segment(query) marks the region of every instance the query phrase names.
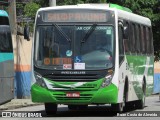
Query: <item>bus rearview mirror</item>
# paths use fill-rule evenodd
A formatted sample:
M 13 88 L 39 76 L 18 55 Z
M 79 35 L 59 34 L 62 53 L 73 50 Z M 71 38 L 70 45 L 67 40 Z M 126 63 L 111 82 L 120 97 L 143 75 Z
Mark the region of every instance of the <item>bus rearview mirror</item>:
M 128 39 L 128 28 L 129 27 L 125 26 L 123 28 L 123 37 L 124 39 Z
M 29 26 L 27 24 L 24 28 L 24 39 L 27 39 L 28 42 L 30 40 L 29 35 Z

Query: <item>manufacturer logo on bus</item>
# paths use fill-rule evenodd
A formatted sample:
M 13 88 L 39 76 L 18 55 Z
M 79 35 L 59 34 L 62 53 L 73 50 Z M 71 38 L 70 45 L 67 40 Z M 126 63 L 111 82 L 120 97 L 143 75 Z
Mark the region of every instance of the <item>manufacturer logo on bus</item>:
M 85 71 L 62 71 L 61 74 L 86 74 Z

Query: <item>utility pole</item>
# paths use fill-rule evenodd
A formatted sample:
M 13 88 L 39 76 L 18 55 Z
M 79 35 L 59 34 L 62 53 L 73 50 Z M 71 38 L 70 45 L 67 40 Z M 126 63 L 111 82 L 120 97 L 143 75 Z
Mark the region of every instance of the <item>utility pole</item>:
M 17 33 L 17 29 L 16 14 L 16 0 L 8 0 L 9 5 L 8 8 L 9 19 L 10 23 L 10 27 L 12 35 L 13 51 L 14 49 L 13 53 L 14 51 L 14 64 L 18 63 L 17 62 L 17 58 L 18 54 L 17 49 L 18 51 L 17 46 L 17 36 L 16 38 Z M 17 91 L 16 87 L 17 87 L 15 84 L 14 88 L 15 87 L 14 92 L 15 98 L 17 95 Z M 16 82 L 15 78 L 14 80 L 14 84 Z
M 16 19 L 16 4 L 15 0 L 10 0 L 9 6 L 8 7 L 9 17 L 11 29 L 12 34 L 15 35 L 17 34 L 17 30 Z
M 50 7 L 55 6 L 56 6 L 56 0 L 49 0 L 49 5 Z

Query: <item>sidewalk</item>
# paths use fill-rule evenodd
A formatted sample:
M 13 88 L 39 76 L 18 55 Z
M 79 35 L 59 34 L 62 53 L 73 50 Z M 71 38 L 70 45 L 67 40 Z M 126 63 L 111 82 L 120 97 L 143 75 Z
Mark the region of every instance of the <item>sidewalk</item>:
M 0 110 L 7 110 L 19 108 L 24 107 L 37 105 L 41 105 L 43 103 L 34 103 L 30 100 L 32 99 L 14 99 L 9 102 L 2 105 L 0 105 Z

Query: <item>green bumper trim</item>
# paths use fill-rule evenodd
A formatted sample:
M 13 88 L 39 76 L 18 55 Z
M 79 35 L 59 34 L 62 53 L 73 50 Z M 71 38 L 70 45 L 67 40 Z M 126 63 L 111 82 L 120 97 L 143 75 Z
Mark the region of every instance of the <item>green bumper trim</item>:
M 77 91 L 80 92 L 80 97 L 78 98 L 70 98 L 66 97 L 66 93 L 69 92 L 74 92 L 72 91 L 57 91 L 49 90 L 40 86 L 36 85 L 38 84 L 33 84 L 35 85 L 32 85 L 31 90 L 32 101 L 35 102 L 43 102 L 43 103 L 47 102 L 51 102 L 59 104 L 102 104 L 117 103 L 118 90 L 116 86 L 114 84 L 110 84 L 109 86 L 102 88 L 97 89 L 99 90 L 83 91 Z M 77 92 L 76 90 L 75 92 Z

